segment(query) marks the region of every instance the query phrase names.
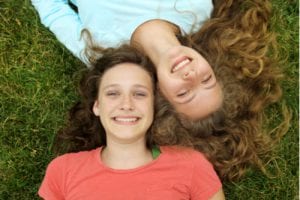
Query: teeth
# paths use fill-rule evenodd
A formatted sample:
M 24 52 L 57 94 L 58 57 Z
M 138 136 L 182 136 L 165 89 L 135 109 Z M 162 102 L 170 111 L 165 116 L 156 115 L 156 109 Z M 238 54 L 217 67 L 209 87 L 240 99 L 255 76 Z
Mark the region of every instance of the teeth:
M 124 118 L 116 117 L 115 119 L 116 121 L 125 122 L 132 122 L 137 121 L 138 118 Z
M 186 59 L 179 63 L 173 68 L 173 72 L 174 72 L 181 68 L 185 65 L 191 61 L 187 58 Z

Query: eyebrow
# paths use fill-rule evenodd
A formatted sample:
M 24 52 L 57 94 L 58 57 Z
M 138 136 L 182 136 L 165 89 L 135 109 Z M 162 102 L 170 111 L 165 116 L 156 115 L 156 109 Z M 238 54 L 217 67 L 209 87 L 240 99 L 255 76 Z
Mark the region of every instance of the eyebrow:
M 139 84 L 134 84 L 133 87 L 136 88 L 141 88 L 151 91 L 151 89 L 143 85 Z M 111 85 L 104 86 L 103 89 L 106 89 L 112 87 L 120 87 L 121 84 L 109 84 Z
M 120 85 L 118 84 L 111 84 L 104 86 L 103 89 L 106 89 L 112 87 L 118 87 Z

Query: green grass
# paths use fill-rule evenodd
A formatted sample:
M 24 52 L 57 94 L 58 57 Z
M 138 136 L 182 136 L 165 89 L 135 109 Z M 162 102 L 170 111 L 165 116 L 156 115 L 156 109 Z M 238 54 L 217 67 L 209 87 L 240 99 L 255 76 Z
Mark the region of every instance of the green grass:
M 36 194 L 44 174 L 47 165 L 52 158 L 50 148 L 53 136 L 58 129 L 64 122 L 66 112 L 70 106 L 76 99 L 75 88 L 77 74 L 84 66 L 65 49 L 46 28 L 41 25 L 38 17 L 29 0 L 0 0 L 0 145 L 0 199 L 39 199 Z M 276 150 L 276 158 L 268 167 L 270 171 L 274 171 L 274 178 L 269 178 L 257 171 L 250 171 L 245 178 L 234 184 L 225 183 L 224 188 L 227 199 L 298 199 L 298 178 L 299 174 L 298 167 L 298 143 L 298 93 L 299 89 L 298 82 L 298 13 L 299 3 L 295 0 L 273 0 L 277 18 L 272 20 L 275 28 L 278 33 L 279 44 L 284 49 L 280 52 L 287 57 L 284 67 L 286 78 L 283 83 L 284 91 L 284 99 L 293 112 L 294 117 L 289 132 L 280 142 Z

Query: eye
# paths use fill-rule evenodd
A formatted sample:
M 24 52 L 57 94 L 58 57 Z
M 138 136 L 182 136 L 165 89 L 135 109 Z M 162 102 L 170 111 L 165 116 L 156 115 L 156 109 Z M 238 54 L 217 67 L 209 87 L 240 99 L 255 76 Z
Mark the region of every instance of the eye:
M 106 96 L 115 97 L 113 96 L 118 96 L 120 93 L 117 91 L 107 91 L 106 94 Z
M 209 75 L 208 77 L 201 81 L 202 84 L 206 84 L 207 83 L 211 80 L 212 76 L 213 75 Z
M 133 95 L 136 97 L 146 97 L 147 95 L 147 93 L 142 91 L 137 91 L 136 93 L 135 91 Z
M 177 93 L 177 97 L 182 97 L 186 96 L 189 92 L 189 90 L 185 90 L 183 91 L 178 94 Z

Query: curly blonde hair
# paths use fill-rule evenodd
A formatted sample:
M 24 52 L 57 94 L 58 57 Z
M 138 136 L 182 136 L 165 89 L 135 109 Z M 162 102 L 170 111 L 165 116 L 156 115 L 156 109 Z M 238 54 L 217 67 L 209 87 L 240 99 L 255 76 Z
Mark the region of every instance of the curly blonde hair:
M 266 0 L 228 0 L 226 1 L 214 1 L 215 6 L 211 18 L 201 28 L 198 32 L 188 35 L 177 35 L 183 45 L 194 48 L 206 58 L 212 67 L 222 87 L 224 98 L 222 107 L 207 118 L 196 121 L 190 121 L 183 115 L 176 113 L 172 107 L 165 99 L 163 95 L 159 95 L 157 102 L 159 106 L 155 123 L 156 131 L 153 137 L 158 144 L 178 144 L 193 147 L 204 153 L 213 164 L 221 179 L 230 181 L 240 179 L 250 166 L 255 166 L 266 173 L 265 165 L 270 157 L 270 153 L 278 138 L 287 132 L 290 117 L 287 110 L 283 105 L 283 122 L 277 126 L 276 133 L 272 135 L 272 131 L 267 129 L 268 120 L 265 112 L 266 108 L 280 100 L 282 93 L 280 82 L 283 74 L 280 68 L 275 36 L 269 29 L 269 22 L 271 14 L 271 3 Z

